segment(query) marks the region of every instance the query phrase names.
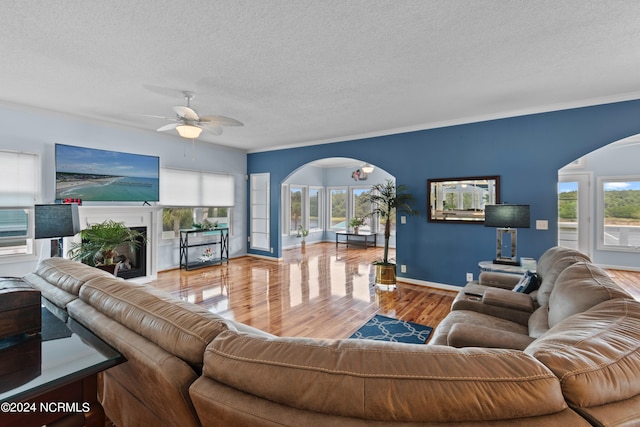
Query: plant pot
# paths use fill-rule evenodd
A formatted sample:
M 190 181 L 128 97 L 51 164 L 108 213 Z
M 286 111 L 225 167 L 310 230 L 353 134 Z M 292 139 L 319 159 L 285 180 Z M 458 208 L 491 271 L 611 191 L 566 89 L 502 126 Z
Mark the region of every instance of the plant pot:
M 354 228 L 354 234 L 357 234 L 355 235 L 359 234 L 359 227 L 357 226 L 355 227 Z
M 396 264 L 376 264 L 375 283 L 383 285 L 396 285 Z

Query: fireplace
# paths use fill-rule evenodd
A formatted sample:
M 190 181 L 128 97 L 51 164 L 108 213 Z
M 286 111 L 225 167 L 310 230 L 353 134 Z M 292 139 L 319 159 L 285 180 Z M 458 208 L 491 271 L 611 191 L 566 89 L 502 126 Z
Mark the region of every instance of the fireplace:
M 154 236 L 157 209 L 153 207 L 142 206 L 79 206 L 80 222 L 84 228 L 110 220 L 122 223 L 127 227 L 144 234 L 148 237 Z M 149 239 L 146 244 L 131 253 L 126 245 L 118 247 L 116 251 L 126 258 L 126 264 L 122 265 L 122 269 L 118 272 L 116 276 L 142 283 L 157 278 L 156 256 L 153 242 Z M 78 236 L 73 238 L 77 240 Z
M 147 246 L 144 242 L 147 231 L 147 227 L 129 227 L 130 229 L 141 233 L 143 236 L 138 237 L 139 247 L 133 249 L 128 246 L 130 245 L 122 245 L 116 248 L 117 255 L 114 259 L 114 262 L 118 263 L 117 277 L 128 279 L 145 276 L 147 275 L 147 265 L 146 267 L 147 258 L 146 254 Z

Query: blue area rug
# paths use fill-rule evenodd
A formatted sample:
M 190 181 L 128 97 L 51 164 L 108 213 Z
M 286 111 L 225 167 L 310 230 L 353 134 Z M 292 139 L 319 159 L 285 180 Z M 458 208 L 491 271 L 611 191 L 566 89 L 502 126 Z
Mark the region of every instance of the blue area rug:
M 424 344 L 429 337 L 433 329 L 432 327 L 422 325 L 379 315 L 375 315 L 349 338 L 354 339 L 365 339 L 416 344 Z

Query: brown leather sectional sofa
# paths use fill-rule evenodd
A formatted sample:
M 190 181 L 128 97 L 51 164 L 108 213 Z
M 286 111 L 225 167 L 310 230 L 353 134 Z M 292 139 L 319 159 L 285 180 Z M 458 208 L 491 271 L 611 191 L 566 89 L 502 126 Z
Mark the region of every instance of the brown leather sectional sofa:
M 406 426 L 537 426 L 640 425 L 640 304 L 611 282 L 607 282 L 594 265 L 586 263 L 554 281 L 548 305 L 548 330 L 533 338 L 523 324 L 516 342 L 529 341 L 524 349 L 450 346 L 447 339 L 471 324 L 491 330 L 492 322 L 482 324 L 476 319 L 492 315 L 468 308 L 453 311 L 436 330 L 431 345 L 412 345 L 360 340 L 329 340 L 277 337 L 219 317 L 197 306 L 172 297 L 149 286 L 130 283 L 69 260 L 54 258 L 42 261 L 36 271 L 23 278 L 41 290 L 46 303 L 83 324 L 123 354 L 128 361 L 105 372 L 101 394 L 106 413 L 117 426 L 301 426 Z M 593 303 L 571 303 L 575 289 L 580 289 L 580 301 L 587 301 L 586 293 L 598 294 Z M 488 336 L 514 332 L 499 328 L 486 332 Z M 532 312 L 546 312 L 542 305 Z

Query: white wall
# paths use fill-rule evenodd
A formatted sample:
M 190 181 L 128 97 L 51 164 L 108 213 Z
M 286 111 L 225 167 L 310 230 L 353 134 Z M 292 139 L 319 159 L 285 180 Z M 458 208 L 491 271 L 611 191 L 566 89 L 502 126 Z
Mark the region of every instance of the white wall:
M 197 141 L 193 144 L 188 140 L 170 134 L 126 128 L 90 120 L 83 120 L 53 113 L 0 104 L 0 149 L 35 153 L 40 156 L 42 175 L 41 197 L 35 203 L 52 203 L 55 196 L 55 168 L 54 147 L 57 143 L 132 153 L 160 156 L 160 166 L 232 174 L 235 179 L 235 206 L 233 210 L 232 227 L 234 233 L 230 242 L 230 257 L 246 255 L 246 152 Z M 155 227 L 158 231 L 151 239 L 152 250 L 157 251 L 157 264 L 159 272 L 179 265 L 178 240 L 161 240 L 159 227 Z M 39 258 L 41 242 L 36 243 L 37 254 L 20 259 L 0 260 L 0 276 L 21 276 L 33 270 Z M 92 206 L 139 206 L 134 203 L 85 203 Z M 158 219 L 160 219 L 160 206 L 156 206 Z M 42 252 L 47 253 L 48 242 Z

